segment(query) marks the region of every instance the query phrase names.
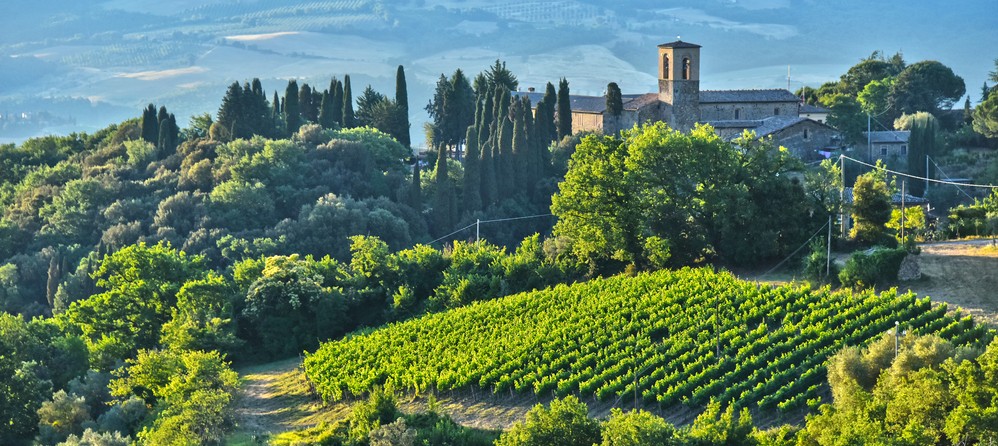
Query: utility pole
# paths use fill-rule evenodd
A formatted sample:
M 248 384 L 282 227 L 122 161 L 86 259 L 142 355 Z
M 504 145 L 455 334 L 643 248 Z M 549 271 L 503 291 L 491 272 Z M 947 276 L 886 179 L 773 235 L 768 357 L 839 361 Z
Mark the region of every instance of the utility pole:
M 906 183 L 906 180 L 902 179 L 901 198 L 900 226 L 901 238 L 902 246 L 905 242 L 905 215 L 906 195 L 906 191 L 905 187 Z
M 480 241 L 480 219 L 476 219 L 476 243 Z
M 840 154 L 840 175 L 841 179 L 840 194 L 840 233 L 843 238 L 846 233 L 845 202 L 844 203 L 845 174 L 845 170 L 844 166 L 845 156 L 842 154 Z
M 830 215 L 829 213 L 827 227 L 828 225 L 827 240 L 826 265 L 826 280 L 830 275 L 830 259 L 831 247 L 832 227 L 831 213 Z
M 899 322 L 895 320 L 895 360 L 897 359 L 899 351 Z
M 925 172 L 925 189 L 923 193 L 923 197 L 927 196 L 927 194 L 929 186 L 929 157 L 930 156 L 926 155 L 926 160 L 925 165 L 926 163 Z

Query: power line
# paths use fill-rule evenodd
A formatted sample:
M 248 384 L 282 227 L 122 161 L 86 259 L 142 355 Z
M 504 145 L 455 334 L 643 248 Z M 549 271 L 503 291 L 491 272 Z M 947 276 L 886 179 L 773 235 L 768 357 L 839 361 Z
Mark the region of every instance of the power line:
M 969 187 L 987 188 L 994 189 L 998 188 L 998 185 L 987 185 L 967 183 L 962 183 L 940 180 L 917 176 L 892 170 L 864 162 L 844 155 L 840 155 L 843 159 L 847 159 L 856 163 L 872 168 L 882 170 L 889 173 L 918 180 L 931 182 L 941 184 Z
M 516 217 L 485 220 L 479 220 L 466 226 L 456 230 L 446 235 L 427 243 L 429 245 L 439 242 L 454 235 L 478 225 L 482 223 L 490 223 L 510 221 L 529 219 L 553 216 L 554 214 L 549 213 L 547 214 L 542 214 L 526 216 Z
M 780 262 L 768 271 L 762 275 L 764 276 L 770 274 L 781 266 L 787 261 L 796 255 L 799 251 L 805 247 L 823 230 L 829 225 L 830 220 L 823 225 L 806 241 L 802 245 Z

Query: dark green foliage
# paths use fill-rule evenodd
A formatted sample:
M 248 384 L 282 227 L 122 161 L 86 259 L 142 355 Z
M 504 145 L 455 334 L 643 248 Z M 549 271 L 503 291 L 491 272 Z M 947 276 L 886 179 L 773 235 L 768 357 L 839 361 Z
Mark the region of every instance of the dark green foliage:
M 448 175 L 447 150 L 445 146 L 441 145 L 438 149 L 435 173 L 435 192 L 432 206 L 433 224 L 431 228 L 431 232 L 436 235 L 443 235 L 451 232 L 454 228 L 456 218 L 454 185 Z
M 346 129 L 353 128 L 357 126 L 354 110 L 351 84 L 349 75 L 344 75 L 342 101 L 343 106 L 341 127 Z
M 372 111 L 379 103 L 389 100 L 384 95 L 376 91 L 369 85 L 368 85 L 357 99 L 357 107 L 355 115 L 357 126 L 372 126 Z
M 409 186 L 408 199 L 408 205 L 414 210 L 421 212 L 423 205 L 423 200 L 421 188 L 421 173 L 420 160 L 416 159 L 413 165 L 412 179 Z
M 72 304 L 65 314 L 68 320 L 75 324 L 86 338 L 93 366 L 99 370 L 108 370 L 116 360 L 129 357 L 138 349 L 151 348 L 158 345 L 160 329 L 171 317 L 171 310 L 177 303 L 177 293 L 186 282 L 204 275 L 204 265 L 200 258 L 192 258 L 165 245 L 148 246 L 140 244 L 131 246 L 105 257 L 94 276 L 103 292 Z
M 478 211 L 482 208 L 482 199 L 481 188 L 482 184 L 481 171 L 481 148 L 478 141 L 478 133 L 475 126 L 468 126 L 466 134 L 466 155 L 464 161 L 463 211 L 467 214 L 472 214 Z
M 330 260 L 314 261 L 310 258 L 300 259 L 296 256 L 267 258 L 260 276 L 252 282 L 246 295 L 241 317 L 246 322 L 240 325 L 241 337 L 254 347 L 250 354 L 261 359 L 283 358 L 317 346 L 320 341 L 342 333 L 344 329 L 344 301 L 338 290 L 330 287 L 329 279 L 322 272 L 329 269 Z
M 966 88 L 962 78 L 954 74 L 950 68 L 936 61 L 922 61 L 911 65 L 898 74 L 891 91 L 889 102 L 898 112 L 907 113 L 913 113 L 921 111 L 937 114 L 942 110 L 947 110 L 951 108 L 952 104 L 966 93 Z
M 861 175 L 857 178 L 853 188 L 853 195 L 852 212 L 853 226 L 850 232 L 850 236 L 864 243 L 878 243 L 883 241 L 886 229 L 885 225 L 890 219 L 892 206 L 890 193 L 887 184 L 877 170 L 869 173 Z
M 595 420 L 588 418 L 588 407 L 573 396 L 569 396 L 562 399 L 556 399 L 551 402 L 548 409 L 541 405 L 537 405 L 527 413 L 525 421 L 521 424 L 514 425 L 512 429 L 502 434 L 496 442 L 496 446 L 538 446 L 555 444 L 569 446 L 590 446 L 600 441 L 600 432 L 599 425 Z
M 457 69 L 448 80 L 442 73 L 437 83 L 434 95 L 425 108 L 433 121 L 433 137 L 436 144 L 445 144 L 452 147 L 459 146 L 464 139 L 467 127 L 475 123 L 475 93 L 462 70 Z
M 930 113 L 917 113 L 912 117 L 907 157 L 909 173 L 917 177 L 934 177 L 932 170 L 926 171 L 926 157 L 934 157 L 939 153 L 940 139 L 940 127 L 937 119 Z M 926 184 L 922 181 L 910 181 L 907 193 L 917 196 L 924 196 Z
M 843 286 L 858 288 L 864 288 L 896 282 L 901 263 L 909 253 L 904 247 L 895 249 L 885 248 L 876 249 L 872 253 L 856 252 L 848 259 L 845 266 L 838 275 L 839 280 Z
M 557 140 L 572 134 L 572 113 L 569 87 L 567 79 L 562 78 L 559 83 L 557 98 L 556 120 L 557 124 Z
M 149 104 L 147 108 L 143 112 L 141 123 L 141 134 L 143 139 L 153 144 L 157 144 L 159 137 L 159 120 L 157 116 L 156 108 L 153 104 Z
M 623 110 L 623 106 L 620 87 L 614 82 L 612 82 L 607 85 L 606 100 L 606 113 L 614 117 L 619 117 Z
M 333 101 L 328 90 L 327 90 L 322 93 L 319 115 L 318 118 L 318 124 L 325 129 L 334 129 L 338 127 L 338 123 L 334 120 L 333 111 Z
M 500 87 L 507 92 L 517 91 L 519 83 L 516 77 L 511 71 L 506 68 L 506 64 L 497 59 L 495 63 L 484 72 L 484 78 L 487 84 L 492 88 Z
M 302 111 L 299 102 L 299 88 L 296 80 L 291 79 L 286 88 L 284 98 L 284 107 L 283 105 L 285 127 L 288 134 L 293 134 L 297 132 L 299 127 L 303 124 L 302 119 Z
M 397 69 L 396 78 L 396 85 L 395 102 L 398 107 L 399 118 L 400 122 L 400 129 L 405 130 L 399 132 L 396 138 L 405 147 L 410 148 L 411 144 L 409 129 L 410 128 L 409 117 L 409 111 L 407 87 L 403 65 L 399 65 Z
M 320 104 L 313 102 L 313 92 L 311 87 L 307 83 L 303 83 L 298 94 L 298 102 L 303 120 L 303 124 L 308 122 L 313 123 L 318 122 L 318 113 Z
M 994 92 L 991 92 L 975 109 L 973 113 L 973 127 L 976 132 L 989 138 L 998 138 L 998 89 Z
M 343 83 L 334 77 L 331 81 L 330 90 L 330 94 L 332 98 L 332 116 L 334 121 L 338 126 L 343 127 L 343 114 L 344 106 L 343 102 L 344 98 Z

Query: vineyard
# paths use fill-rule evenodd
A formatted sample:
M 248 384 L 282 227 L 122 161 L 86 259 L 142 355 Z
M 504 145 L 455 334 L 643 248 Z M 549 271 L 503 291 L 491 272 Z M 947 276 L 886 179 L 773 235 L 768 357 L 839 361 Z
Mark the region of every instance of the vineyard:
M 532 392 L 543 396 L 575 394 L 609 400 L 640 395 L 646 404 L 702 406 L 712 399 L 740 406 L 785 411 L 802 407 L 818 396 L 825 384 L 825 361 L 843 346 L 862 344 L 894 328 L 897 320 L 902 330 L 921 334 L 935 333 L 960 345 L 974 343 L 991 334 L 970 319 L 947 316 L 947 308 L 909 294 L 814 290 L 807 288 L 761 286 L 709 269 L 687 269 L 605 279 L 517 295 L 424 317 L 327 343 L 305 359 L 305 372 L 325 401 L 360 395 L 381 384 L 417 392 L 478 386 L 496 392 Z

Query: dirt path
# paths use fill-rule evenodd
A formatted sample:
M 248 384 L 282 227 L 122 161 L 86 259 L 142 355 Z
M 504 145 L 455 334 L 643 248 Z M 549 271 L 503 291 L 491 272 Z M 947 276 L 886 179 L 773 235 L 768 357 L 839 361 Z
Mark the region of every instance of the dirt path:
M 910 289 L 921 296 L 930 296 L 933 301 L 947 302 L 953 308 L 960 307 L 980 321 L 998 326 L 998 247 L 993 246 L 990 240 L 972 240 L 966 241 L 937 243 L 922 245 L 922 253 L 917 258 L 924 277 L 918 281 L 906 283 L 898 287 Z
M 255 436 L 259 436 L 286 431 L 290 429 L 290 425 L 293 421 L 290 415 L 291 410 L 286 405 L 286 397 L 282 393 L 280 383 L 296 373 L 300 364 L 299 359 L 294 359 L 252 367 L 239 371 L 243 381 L 241 390 L 235 402 L 236 419 L 239 431 Z

